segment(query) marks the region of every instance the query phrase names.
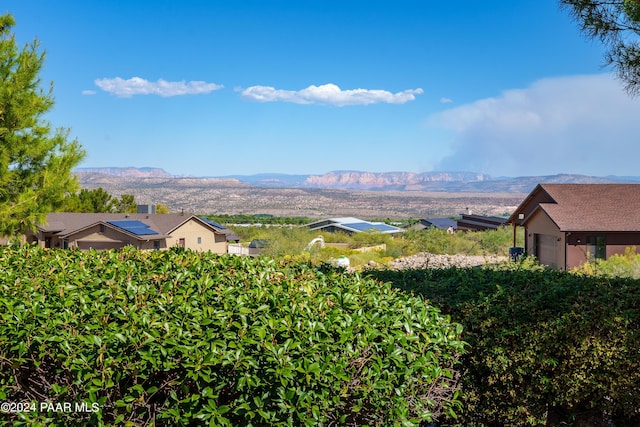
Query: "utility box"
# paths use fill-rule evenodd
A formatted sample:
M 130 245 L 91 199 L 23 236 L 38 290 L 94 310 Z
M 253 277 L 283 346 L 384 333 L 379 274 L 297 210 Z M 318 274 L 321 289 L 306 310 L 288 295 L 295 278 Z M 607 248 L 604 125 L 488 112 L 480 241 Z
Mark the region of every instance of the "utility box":
M 509 255 L 513 262 L 514 261 L 518 261 L 520 257 L 524 254 L 524 248 L 522 247 L 510 247 L 509 250 Z

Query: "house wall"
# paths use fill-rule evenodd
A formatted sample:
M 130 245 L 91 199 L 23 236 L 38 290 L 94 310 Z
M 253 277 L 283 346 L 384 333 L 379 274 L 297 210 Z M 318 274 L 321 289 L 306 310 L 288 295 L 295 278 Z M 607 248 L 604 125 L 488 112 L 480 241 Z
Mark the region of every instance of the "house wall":
M 171 237 L 166 239 L 167 248 L 180 245 L 180 239 L 184 239 L 186 249 L 190 249 L 200 251 L 210 251 L 214 253 L 222 254 L 227 253 L 227 241 L 225 235 L 216 233 L 212 230 L 196 220 L 192 219 L 171 232 Z M 198 244 L 198 237 L 202 239 Z
M 78 248 L 83 250 L 87 250 L 91 248 L 98 250 L 107 249 L 114 249 L 123 247 L 129 245 L 140 247 L 135 240 L 126 235 L 108 227 L 104 227 L 104 231 L 100 232 L 100 225 L 96 225 L 71 235 L 68 239 L 68 248 Z M 62 248 L 63 244 L 62 240 L 55 236 L 52 236 L 52 247 L 57 247 Z
M 538 207 L 540 203 L 546 203 L 553 202 L 553 199 L 544 191 L 540 191 L 535 194 L 531 194 L 532 198 L 528 201 L 526 205 L 522 206 L 522 209 L 516 212 L 524 214 L 524 220 L 515 220 L 518 226 L 522 225 L 526 222 L 528 222 L 530 218 L 533 213 Z
M 567 269 L 570 270 L 575 268 L 587 261 L 588 247 L 586 243 L 589 236 L 604 236 L 606 239 L 606 257 L 607 259 L 616 254 L 623 254 L 628 247 L 635 247 L 640 249 L 640 232 L 573 232 L 568 234 L 567 241 Z
M 537 249 L 536 234 L 543 236 L 549 236 L 542 238 L 555 246 L 555 259 L 544 264 L 561 269 L 565 269 L 565 233 L 560 231 L 556 225 L 543 210 L 538 210 L 530 216 L 526 224 L 525 238 L 526 242 L 527 254 L 532 255 L 537 255 Z M 538 237 L 538 242 L 542 239 Z

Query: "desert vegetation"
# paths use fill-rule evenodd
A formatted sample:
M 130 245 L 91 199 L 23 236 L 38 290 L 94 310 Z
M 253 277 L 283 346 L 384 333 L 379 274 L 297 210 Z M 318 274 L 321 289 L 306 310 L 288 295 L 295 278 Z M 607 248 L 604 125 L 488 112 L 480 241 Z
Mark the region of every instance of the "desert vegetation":
M 266 256 L 277 257 L 287 256 L 320 264 L 342 255 L 349 258 L 353 267 L 361 267 L 372 263 L 388 265 L 395 259 L 425 252 L 433 254 L 491 255 L 508 256 L 509 247 L 513 246 L 513 230 L 507 227 L 489 231 L 448 234 L 445 230 L 433 228 L 425 230 L 408 230 L 400 236 L 393 237 L 387 234 L 375 233 L 360 233 L 349 235 L 342 233 L 331 233 L 312 231 L 303 226 L 279 227 L 251 226 L 247 227 L 232 227 L 245 243 L 257 239 L 265 241 L 269 243 L 261 253 Z M 317 245 L 307 249 L 308 242 L 321 235 L 327 245 L 323 248 Z M 379 246 L 384 245 L 382 249 L 365 252 L 358 251 L 357 248 Z M 519 232 L 517 244 L 522 245 L 523 236 Z M 340 247 L 330 246 L 339 243 Z

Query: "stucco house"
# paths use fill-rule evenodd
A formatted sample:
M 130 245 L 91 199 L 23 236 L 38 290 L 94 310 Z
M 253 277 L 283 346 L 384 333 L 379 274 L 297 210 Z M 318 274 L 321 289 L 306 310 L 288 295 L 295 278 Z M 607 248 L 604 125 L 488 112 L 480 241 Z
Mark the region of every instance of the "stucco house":
M 507 225 L 508 221 L 506 218 L 491 216 L 486 216 L 471 214 L 461 214 L 461 218 L 456 221 L 456 230 L 465 231 L 474 231 L 495 230 L 503 226 Z
M 159 250 L 177 246 L 199 251 L 210 251 L 216 253 L 227 253 L 227 242 L 238 239 L 230 230 L 212 221 L 190 214 L 132 214 L 98 213 L 49 213 L 45 224 L 38 225 L 36 233 L 26 236 L 27 242 L 36 242 L 46 248 L 77 248 L 82 250 L 95 249 L 114 249 L 129 245 L 145 250 Z
M 614 254 L 624 253 L 627 247 L 637 246 L 640 250 L 640 184 L 539 184 L 525 199 L 509 218 L 509 223 L 514 225 L 514 241 L 517 227 L 523 227 L 525 235 L 525 253 L 536 256 L 541 264 L 564 270 L 570 270 L 591 259 L 607 259 Z

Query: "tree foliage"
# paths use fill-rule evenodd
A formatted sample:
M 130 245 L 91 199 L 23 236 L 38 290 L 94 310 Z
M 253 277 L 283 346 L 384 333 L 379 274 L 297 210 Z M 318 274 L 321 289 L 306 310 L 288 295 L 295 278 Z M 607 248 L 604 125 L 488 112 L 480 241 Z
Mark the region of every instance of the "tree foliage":
M 619 78 L 624 81 L 628 93 L 635 95 L 640 94 L 640 0 L 560 0 L 562 7 L 568 9 L 570 14 L 579 24 L 583 33 L 592 39 L 597 39 L 604 43 L 608 50 L 606 56 L 606 64 L 614 67 Z
M 39 51 L 39 44 L 37 40 L 19 49 L 11 30 L 15 23 L 14 18 L 8 14 L 0 16 L 0 235 L 15 237 L 35 227 L 37 223 L 44 221 L 48 212 L 55 210 L 61 204 L 65 194 L 77 188 L 77 181 L 71 170 L 85 155 L 77 140 L 69 141 L 69 130 L 60 128 L 54 130 L 44 117 L 54 104 L 52 83 L 46 91 L 41 86 L 41 81 L 38 75 L 43 65 L 45 54 Z
M 156 207 L 156 213 L 159 214 L 166 214 L 170 213 L 170 211 L 168 207 L 166 205 L 162 204 L 157 204 Z
M 114 197 L 100 187 L 92 190 L 85 189 L 81 189 L 79 193 L 69 195 L 65 198 L 60 210 L 66 212 L 104 213 L 135 213 L 138 208 L 133 195 L 129 194 L 122 194 L 119 199 Z

